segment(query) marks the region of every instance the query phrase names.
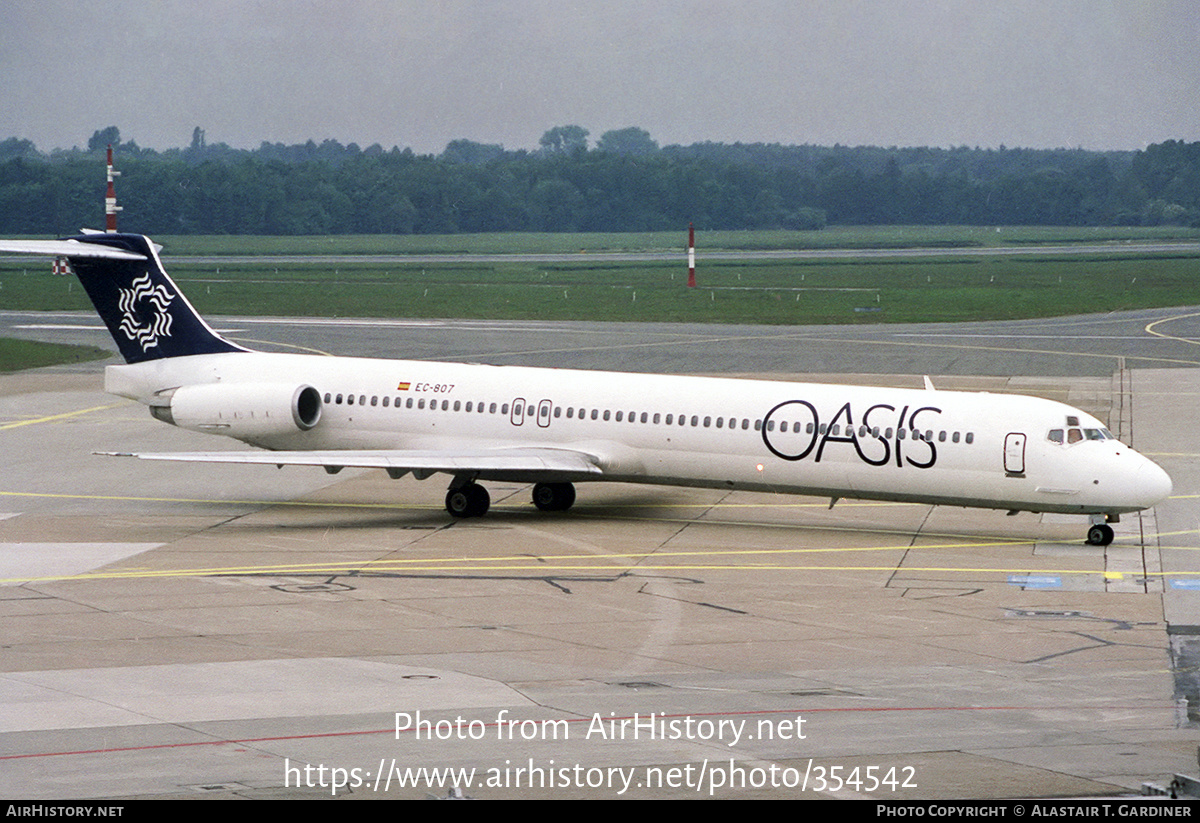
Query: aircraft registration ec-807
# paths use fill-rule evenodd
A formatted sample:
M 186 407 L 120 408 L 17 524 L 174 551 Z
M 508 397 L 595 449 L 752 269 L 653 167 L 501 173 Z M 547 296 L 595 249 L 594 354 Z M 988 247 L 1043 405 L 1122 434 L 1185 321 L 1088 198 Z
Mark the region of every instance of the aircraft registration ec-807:
M 188 430 L 226 435 L 265 450 L 135 454 L 142 459 L 252 464 L 383 468 L 393 478 L 451 475 L 445 506 L 456 518 L 484 515 L 490 497 L 479 481 L 530 482 L 534 505 L 545 511 L 564 511 L 574 503 L 576 482 L 609 481 L 802 494 L 837 500 L 851 498 L 1091 516 L 1086 542 L 1106 546 L 1119 515 L 1148 508 L 1170 495 L 1172 481 L 1159 466 L 1116 439 L 1097 418 L 1062 403 L 1027 396 L 935 390 L 927 379 L 925 390 L 256 352 L 223 338 L 201 318 L 163 269 L 155 243 L 137 234 L 87 233 L 59 241 L 0 241 L 0 250 L 67 258 L 127 362 L 105 370 L 105 391 L 146 404 L 154 418 Z

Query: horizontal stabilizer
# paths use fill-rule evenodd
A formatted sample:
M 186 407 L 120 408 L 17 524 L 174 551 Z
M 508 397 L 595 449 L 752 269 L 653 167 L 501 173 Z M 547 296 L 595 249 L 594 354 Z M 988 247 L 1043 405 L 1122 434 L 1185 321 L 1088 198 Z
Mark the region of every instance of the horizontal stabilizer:
M 273 465 L 300 465 L 334 467 L 375 468 L 411 471 L 458 473 L 476 472 L 602 474 L 601 470 L 590 455 L 573 450 L 544 448 L 520 448 L 516 449 L 481 449 L 473 451 L 425 450 L 368 450 L 207 452 L 151 453 L 98 453 L 113 456 L 135 457 L 146 460 Z
M 84 243 L 73 240 L 48 240 L 44 241 L 32 240 L 0 240 L 0 253 L 32 254 L 73 258 L 92 258 L 136 261 L 148 259 L 144 255 L 96 243 Z

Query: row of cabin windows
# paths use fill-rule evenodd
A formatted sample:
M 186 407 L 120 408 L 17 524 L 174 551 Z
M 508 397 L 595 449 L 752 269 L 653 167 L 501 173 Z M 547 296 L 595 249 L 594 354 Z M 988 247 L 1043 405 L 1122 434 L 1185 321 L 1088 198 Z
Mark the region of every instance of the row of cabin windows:
M 686 427 L 722 428 L 761 431 L 764 421 L 745 418 L 730 418 L 680 414 L 667 414 L 605 409 L 565 407 L 565 417 L 569 419 L 610 421 Z M 442 399 L 409 398 L 383 396 L 349 395 L 325 393 L 324 403 L 434 410 L 509 415 L 509 403 L 491 403 Z M 869 427 L 862 425 L 857 428 L 857 437 L 893 438 L 905 439 L 910 436 L 916 440 L 973 444 L 975 434 L 942 431 Z M 823 423 L 816 425 L 812 422 L 769 420 L 766 425 L 768 433 L 773 431 L 812 434 L 838 436 L 853 436 L 855 427 Z M 512 414 L 520 417 L 527 407 L 529 415 L 534 415 L 534 404 L 515 403 Z M 564 407 L 554 406 L 552 413 L 554 418 L 564 417 Z M 546 418 L 551 413 L 548 407 L 542 407 L 541 415 Z

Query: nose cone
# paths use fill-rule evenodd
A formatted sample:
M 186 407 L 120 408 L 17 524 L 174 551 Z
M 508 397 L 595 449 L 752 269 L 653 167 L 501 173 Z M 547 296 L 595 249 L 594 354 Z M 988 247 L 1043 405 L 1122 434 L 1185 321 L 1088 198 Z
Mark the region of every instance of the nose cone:
M 1172 480 L 1164 470 L 1152 461 L 1146 459 L 1135 473 L 1134 480 L 1135 495 L 1138 502 L 1144 509 L 1155 505 L 1165 499 L 1171 494 L 1173 487 Z

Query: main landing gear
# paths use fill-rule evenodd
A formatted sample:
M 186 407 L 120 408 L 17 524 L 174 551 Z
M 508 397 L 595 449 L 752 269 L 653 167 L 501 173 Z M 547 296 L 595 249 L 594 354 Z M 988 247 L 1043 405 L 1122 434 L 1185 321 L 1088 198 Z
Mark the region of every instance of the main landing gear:
M 565 511 L 571 507 L 575 501 L 576 495 L 575 489 L 571 483 L 538 483 L 533 487 L 532 496 L 534 505 L 541 511 Z
M 452 486 L 448 491 L 445 500 L 445 507 L 452 516 L 459 518 L 484 516 L 490 505 L 490 496 L 484 487 L 474 482 L 468 482 L 456 487 Z
M 487 512 L 490 505 L 490 496 L 484 487 L 473 481 L 456 481 L 446 493 L 445 506 L 448 513 L 457 518 L 478 517 L 482 516 Z M 539 483 L 534 485 L 532 495 L 534 505 L 541 511 L 554 512 L 566 511 L 575 503 L 576 493 L 572 483 Z

